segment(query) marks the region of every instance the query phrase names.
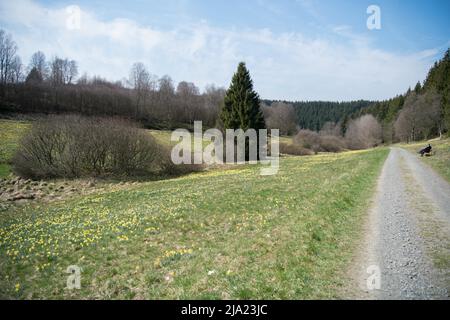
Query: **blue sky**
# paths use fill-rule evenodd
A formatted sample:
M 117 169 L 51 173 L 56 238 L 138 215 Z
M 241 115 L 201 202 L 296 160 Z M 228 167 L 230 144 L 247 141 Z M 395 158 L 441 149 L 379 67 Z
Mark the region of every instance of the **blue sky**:
M 201 88 L 210 83 L 226 87 L 239 61 L 246 61 L 254 79 L 255 87 L 263 98 L 301 100 L 385 99 L 403 92 L 419 80 L 423 80 L 430 66 L 450 45 L 450 1 L 390 1 L 286 0 L 280 1 L 258 0 L 238 1 L 172 0 L 160 1 L 66 1 L 0 0 L 0 26 L 12 34 L 19 46 L 19 53 L 26 63 L 34 51 L 40 49 L 49 57 L 56 55 L 69 57 L 79 61 L 80 71 L 91 75 L 98 74 L 115 81 L 126 77 L 133 62 L 138 61 L 145 63 L 150 71 L 159 76 L 168 74 L 177 82 L 183 80 L 194 82 Z M 366 8 L 372 4 L 379 5 L 381 12 L 381 30 L 368 30 L 366 24 L 367 17 Z M 66 24 L 69 14 L 65 8 L 70 5 L 77 5 L 81 10 L 80 29 L 68 30 Z

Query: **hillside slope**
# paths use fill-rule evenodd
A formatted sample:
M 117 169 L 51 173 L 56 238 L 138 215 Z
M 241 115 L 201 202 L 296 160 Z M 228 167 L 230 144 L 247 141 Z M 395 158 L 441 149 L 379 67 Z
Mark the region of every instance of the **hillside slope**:
M 9 208 L 0 215 L 0 296 L 11 298 L 190 298 L 237 299 L 260 298 L 335 298 L 343 281 L 340 275 L 348 261 L 359 233 L 358 228 L 387 153 L 387 149 L 375 149 L 368 151 L 352 152 L 304 157 L 288 157 L 281 160 L 280 172 L 273 176 L 259 176 L 259 166 L 245 166 L 229 170 L 216 170 L 169 180 L 141 183 L 119 190 L 91 195 L 49 204 L 37 203 Z M 72 264 L 82 268 L 80 291 L 65 290 L 67 277 L 66 270 Z

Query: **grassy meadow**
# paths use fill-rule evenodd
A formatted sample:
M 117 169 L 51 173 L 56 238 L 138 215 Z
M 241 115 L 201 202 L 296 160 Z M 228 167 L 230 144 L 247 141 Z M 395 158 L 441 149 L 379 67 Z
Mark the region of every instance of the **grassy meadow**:
M 154 138 L 155 138 L 157 142 L 163 145 L 169 146 L 173 146 L 179 142 L 173 141 L 171 141 L 171 137 L 172 131 L 164 130 L 149 130 L 149 131 Z M 281 136 L 280 135 L 279 140 L 280 143 L 291 144 L 293 143 L 293 137 L 289 136 Z M 204 147 L 211 143 L 210 142 L 210 141 L 206 139 L 205 138 L 202 142 Z M 191 146 L 193 151 L 193 138 L 192 140 L 192 144 Z
M 30 124 L 26 122 L 17 121 L 11 120 L 6 120 L 0 119 L 0 178 L 5 177 L 11 172 L 11 160 L 18 145 L 21 136 L 30 128 Z
M 171 136 L 172 132 L 167 130 L 149 130 L 150 134 L 154 137 L 156 141 L 162 145 L 171 146 L 171 145 L 175 145 L 178 142 L 175 142 L 171 141 Z
M 386 147 L 371 150 L 301 157 L 285 157 L 281 158 L 279 174 L 272 176 L 259 176 L 260 166 L 241 166 L 231 169 L 216 169 L 168 180 L 137 183 L 127 187 L 50 203 L 36 202 L 10 207 L 0 215 L 0 296 L 4 298 L 22 298 L 169 299 L 233 299 L 262 298 L 291 299 L 336 297 L 344 280 L 341 276 L 352 252 L 353 246 L 359 235 L 359 229 L 355 228 L 361 221 L 382 165 L 388 153 Z M 72 264 L 82 268 L 80 290 L 66 290 L 67 269 Z M 159 139 L 171 138 L 168 133 L 160 133 Z

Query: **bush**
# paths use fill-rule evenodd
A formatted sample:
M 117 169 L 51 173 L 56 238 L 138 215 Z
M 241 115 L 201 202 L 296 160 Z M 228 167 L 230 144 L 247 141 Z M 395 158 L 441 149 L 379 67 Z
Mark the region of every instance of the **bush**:
M 364 115 L 359 118 L 350 121 L 346 132 L 345 137 L 347 144 L 350 149 L 365 149 L 375 147 L 381 143 L 382 134 L 382 130 L 381 126 L 377 120 L 371 115 Z
M 161 154 L 160 169 L 161 174 L 169 176 L 179 176 L 184 175 L 189 173 L 203 171 L 206 165 L 200 164 L 174 164 L 171 159 L 171 152 L 168 148 L 164 148 Z
M 342 137 L 330 135 L 320 135 L 319 133 L 309 130 L 300 130 L 298 134 L 294 138 L 294 143 L 299 146 L 304 148 L 313 150 L 315 153 L 320 152 L 339 152 L 345 149 L 346 147 L 345 143 Z
M 165 165 L 161 162 L 166 160 L 161 156 L 164 151 L 156 142 L 152 136 L 129 121 L 109 118 L 87 118 L 79 116 L 53 116 L 35 122 L 30 131 L 21 141 L 20 146 L 14 158 L 14 169 L 19 175 L 30 178 L 80 177 L 85 176 L 103 176 L 107 175 L 126 176 L 155 172 Z
M 279 143 L 279 150 L 281 154 L 285 154 L 302 156 L 309 155 L 313 155 L 314 153 L 312 150 L 293 144 Z
M 342 137 L 334 136 L 330 135 L 320 136 L 320 146 L 323 152 L 339 152 L 343 151 L 346 147 Z
M 296 133 L 297 129 L 297 115 L 294 108 L 291 104 L 287 104 L 282 102 L 274 102 L 269 106 L 263 104 L 262 108 L 264 115 L 267 129 L 279 129 L 280 135 L 292 135 Z
M 320 137 L 318 133 L 317 132 L 306 129 L 301 129 L 293 139 L 294 143 L 298 145 L 307 149 L 310 149 L 316 152 L 320 151 Z

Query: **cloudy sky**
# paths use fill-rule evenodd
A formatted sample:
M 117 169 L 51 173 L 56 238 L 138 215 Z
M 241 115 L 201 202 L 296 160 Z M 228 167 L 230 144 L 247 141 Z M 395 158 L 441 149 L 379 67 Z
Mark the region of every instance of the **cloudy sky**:
M 153 74 L 160 76 L 168 74 L 177 82 L 184 80 L 193 82 L 201 88 L 210 83 L 227 87 L 239 61 L 245 61 L 250 69 L 256 89 L 262 98 L 296 100 L 329 100 L 384 99 L 402 93 L 419 80 L 423 81 L 429 68 L 450 45 L 450 1 L 405 1 L 385 0 L 381 1 L 299 0 L 221 0 L 79 1 L 0 0 L 0 27 L 11 33 L 18 46 L 23 61 L 27 63 L 32 53 L 41 49 L 49 58 L 56 55 L 78 60 L 80 73 L 86 72 L 90 75 L 100 75 L 111 80 L 119 80 L 127 76 L 133 62 L 142 61 Z M 368 30 L 366 22 L 370 15 L 366 11 L 370 4 L 377 4 L 381 11 L 381 30 Z

